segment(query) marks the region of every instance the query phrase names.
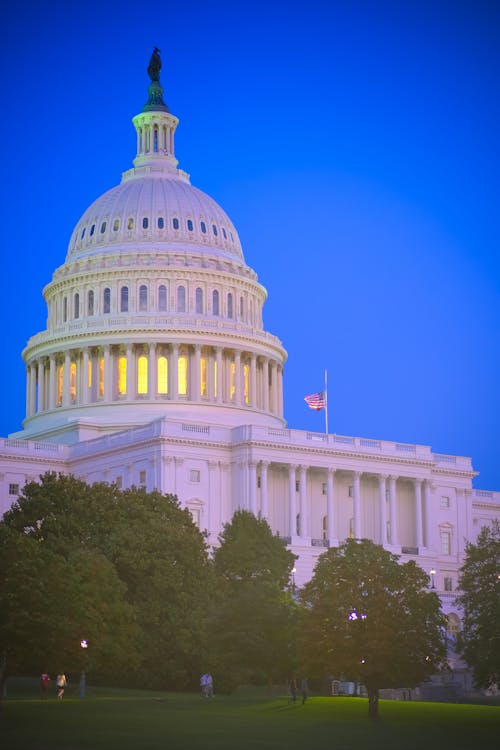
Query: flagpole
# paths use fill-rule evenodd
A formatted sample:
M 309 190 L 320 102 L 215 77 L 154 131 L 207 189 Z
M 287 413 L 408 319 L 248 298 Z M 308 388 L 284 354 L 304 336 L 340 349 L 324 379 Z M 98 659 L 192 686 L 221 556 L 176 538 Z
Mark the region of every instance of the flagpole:
M 327 436 L 328 434 L 328 402 L 327 379 L 327 371 L 325 368 L 324 375 L 324 381 L 325 403 L 325 432 Z

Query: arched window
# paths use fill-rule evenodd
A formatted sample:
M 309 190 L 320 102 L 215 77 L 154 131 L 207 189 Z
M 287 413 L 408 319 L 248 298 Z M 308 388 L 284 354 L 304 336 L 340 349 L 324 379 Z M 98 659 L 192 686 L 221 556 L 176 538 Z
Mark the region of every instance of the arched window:
M 188 359 L 186 355 L 180 355 L 178 358 L 178 395 L 187 395 L 188 389 Z
M 63 378 L 64 366 L 62 363 L 57 366 L 56 377 L 57 375 L 57 393 L 56 402 L 57 406 L 62 406 L 63 390 Z
M 158 359 L 157 365 L 158 387 L 158 394 L 163 395 L 168 394 L 168 358 L 162 355 Z
M 101 399 L 104 395 L 104 357 L 100 355 L 98 362 L 98 374 L 99 378 L 98 387 L 98 394 Z
M 120 222 L 118 218 L 114 220 L 113 227 L 113 231 L 116 232 L 119 230 Z
M 139 311 L 143 312 L 148 310 L 148 291 L 146 285 L 141 285 L 139 288 Z
M 129 217 L 127 224 L 127 229 L 129 230 L 133 230 L 134 228 L 134 219 L 131 217 Z
M 201 288 L 197 288 L 196 291 L 196 313 L 203 313 L 203 291 Z
M 102 234 L 104 234 L 105 233 L 107 224 L 106 221 L 103 221 L 101 225 L 100 232 Z
M 81 233 L 81 239 L 82 241 L 85 236 L 85 234 L 86 228 L 84 227 Z
M 63 300 L 63 322 L 67 322 L 67 312 L 68 310 L 67 297 L 64 297 Z
M 212 300 L 212 311 L 213 315 L 219 315 L 219 292 L 216 290 L 213 291 Z
M 177 289 L 177 312 L 186 312 L 186 291 L 184 286 L 179 286 Z
M 159 229 L 164 229 L 164 221 L 163 217 L 158 217 L 157 225 Z
M 222 231 L 224 239 L 227 239 L 227 236 L 225 228 L 223 226 Z
M 78 319 L 80 315 L 80 300 L 79 293 L 75 293 L 74 298 L 74 319 Z
M 174 230 L 178 230 L 179 228 L 179 219 L 177 218 L 173 218 L 172 223 L 173 228 Z
M 200 224 L 201 232 L 206 235 L 207 229 L 205 222 L 201 221 Z
M 228 318 L 233 318 L 233 297 L 232 293 L 229 293 L 227 297 L 227 312 Z
M 230 364 L 230 398 L 231 402 L 234 399 L 236 390 L 236 366 L 233 360 Z
M 142 228 L 144 229 L 148 229 L 149 223 L 148 217 L 143 217 L 142 224 Z
M 207 396 L 207 357 L 200 357 L 200 396 Z
M 90 236 L 94 236 L 93 235 L 95 231 L 95 224 L 92 224 L 90 230 Z
M 212 226 L 212 230 L 215 237 L 216 236 L 218 235 L 218 231 L 216 226 L 214 223 Z
M 120 311 L 123 312 L 128 312 L 129 308 L 128 301 L 128 295 L 129 291 L 127 286 L 122 286 L 120 292 Z
M 160 285 L 158 289 L 158 307 L 159 311 L 167 311 L 167 290 L 165 285 Z
M 89 290 L 88 292 L 87 299 L 87 311 L 88 316 L 93 316 L 94 314 L 94 294 L 93 290 Z
M 76 363 L 71 361 L 70 366 L 70 403 L 74 404 L 76 401 Z
M 118 391 L 118 395 L 126 395 L 127 379 L 127 360 L 126 356 L 120 356 L 117 363 L 118 369 L 118 385 L 117 389 Z
M 188 219 L 187 222 L 187 227 L 188 231 L 192 232 L 194 228 L 193 221 L 190 219 Z
M 145 355 L 141 355 L 138 359 L 137 364 L 137 392 L 140 396 L 148 393 L 148 359 Z
M 158 152 L 158 128 L 156 125 L 154 128 L 153 151 L 155 152 Z
M 103 294 L 103 313 L 105 314 L 109 314 L 110 312 L 111 292 L 110 288 L 105 288 Z

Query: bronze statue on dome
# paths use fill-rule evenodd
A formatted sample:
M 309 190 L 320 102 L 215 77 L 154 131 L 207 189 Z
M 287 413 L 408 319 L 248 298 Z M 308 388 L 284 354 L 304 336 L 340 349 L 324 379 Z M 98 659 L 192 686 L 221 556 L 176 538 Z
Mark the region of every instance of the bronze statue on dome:
M 160 72 L 162 65 L 160 55 L 160 50 L 155 46 L 153 50 L 147 71 L 150 78 L 152 82 L 159 82 L 160 78 Z

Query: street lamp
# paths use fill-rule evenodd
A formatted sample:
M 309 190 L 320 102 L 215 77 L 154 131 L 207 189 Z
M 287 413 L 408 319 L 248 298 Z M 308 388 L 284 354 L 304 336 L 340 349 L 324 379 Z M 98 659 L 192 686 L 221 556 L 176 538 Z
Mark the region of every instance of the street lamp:
M 431 589 L 435 590 L 435 580 L 436 570 L 433 568 L 432 567 L 430 571 L 431 581 Z
M 83 658 L 83 667 L 81 672 L 80 683 L 80 698 L 83 699 L 86 697 L 86 680 L 85 667 L 86 651 L 88 648 L 88 643 L 86 639 L 82 639 L 80 642 L 80 647 L 82 648 Z
M 291 571 L 292 577 L 292 593 L 294 596 L 296 589 L 295 580 L 295 576 L 296 570 L 295 566 L 294 566 Z

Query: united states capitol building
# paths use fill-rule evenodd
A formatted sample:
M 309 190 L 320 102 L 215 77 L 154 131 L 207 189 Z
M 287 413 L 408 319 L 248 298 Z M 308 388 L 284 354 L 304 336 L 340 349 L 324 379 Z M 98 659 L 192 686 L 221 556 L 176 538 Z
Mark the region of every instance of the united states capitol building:
M 466 540 L 474 541 L 481 527 L 500 517 L 500 493 L 472 489 L 474 470 L 470 458 L 436 453 L 429 446 L 295 430 L 284 419 L 283 382 L 286 353 L 280 338 L 264 329 L 262 313 L 267 294 L 254 271 L 246 263 L 236 227 L 212 198 L 191 185 L 189 175 L 178 168 L 173 141 L 178 121 L 164 102 L 159 57 L 154 53 L 148 71 L 151 79 L 147 104 L 133 119 L 137 135 L 137 155 L 119 183 L 87 208 L 73 230 L 65 259 L 43 291 L 48 311 L 46 329 L 32 336 L 22 354 L 27 368 L 26 413 L 22 430 L 0 441 L 0 514 L 10 506 L 27 481 L 35 480 L 47 470 L 73 474 L 89 482 L 104 481 L 126 488 L 135 485 L 175 494 L 215 545 L 222 527 L 238 507 L 262 515 L 297 555 L 295 581 L 299 586 L 311 576 L 316 559 L 325 549 L 350 537 L 369 538 L 406 559 L 413 559 L 428 572 L 449 617 L 451 633 L 460 624 L 453 603 Z

